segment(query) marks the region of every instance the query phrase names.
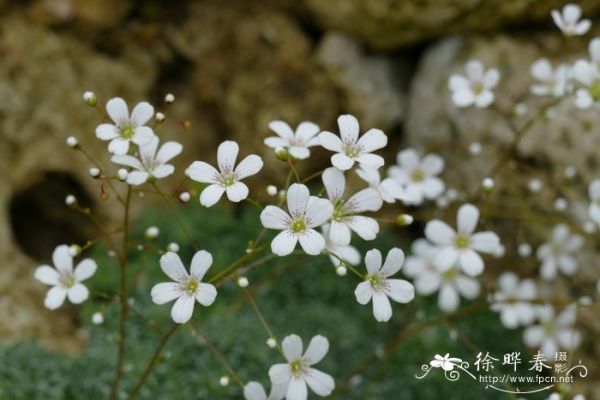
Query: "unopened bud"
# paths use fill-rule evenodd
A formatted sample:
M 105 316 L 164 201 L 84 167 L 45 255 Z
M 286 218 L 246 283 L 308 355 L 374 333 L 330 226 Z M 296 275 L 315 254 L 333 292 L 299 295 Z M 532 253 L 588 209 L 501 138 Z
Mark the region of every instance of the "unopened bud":
M 239 287 L 244 288 L 248 287 L 249 283 L 248 279 L 247 278 L 242 276 L 238 278 L 237 282 L 239 286 Z
M 77 147 L 79 143 L 76 137 L 72 136 L 68 136 L 66 140 L 66 144 L 71 148 L 75 148 Z
M 177 243 L 173 242 L 170 242 L 167 247 L 168 251 L 177 253 L 180 249 L 180 247 Z
M 89 170 L 89 172 L 90 176 L 94 178 L 98 178 L 100 175 L 100 170 L 96 167 L 91 167 Z
M 288 150 L 282 147 L 278 147 L 276 148 L 275 148 L 274 152 L 277 158 L 282 161 L 286 161 L 289 159 L 289 155 Z
M 81 252 L 81 247 L 78 245 L 74 244 L 69 247 L 69 254 L 73 257 L 74 257 L 78 256 Z
M 145 234 L 146 238 L 150 240 L 156 239 L 159 236 L 160 232 L 159 228 L 155 226 L 151 226 L 146 229 Z
M 92 316 L 91 320 L 94 325 L 100 325 L 104 322 L 104 318 L 102 313 L 100 312 L 95 312 Z
M 179 198 L 181 202 L 186 203 L 190 201 L 191 197 L 190 193 L 188 192 L 182 192 L 181 194 L 180 192 Z
M 271 337 L 266 340 L 267 347 L 268 346 L 270 348 L 275 348 L 277 345 L 277 340 L 273 337 Z
M 65 199 L 65 201 L 66 205 L 71 206 L 73 206 L 77 204 L 77 200 L 75 196 L 73 195 L 67 195 Z
M 167 93 L 164 99 L 165 103 L 170 104 L 174 103 L 175 99 L 175 96 L 173 94 L 169 93 Z
M 128 172 L 126 169 L 122 168 L 117 171 L 117 176 L 120 181 L 124 181 L 126 180 L 128 176 Z
M 399 214 L 396 219 L 396 223 L 400 226 L 407 226 L 411 224 L 414 220 L 414 219 L 411 215 L 407 214 Z
M 345 276 L 347 273 L 347 269 L 346 267 L 343 263 L 336 267 L 336 274 L 339 276 Z
M 494 187 L 494 180 L 488 177 L 489 178 L 484 178 L 482 182 L 482 186 L 485 191 L 490 192 Z
M 222 376 L 219 380 L 219 382 L 221 386 L 225 386 L 229 385 L 230 380 L 228 376 Z
M 158 123 L 162 123 L 166 119 L 165 115 L 161 112 L 157 112 L 155 115 L 155 121 Z
M 97 102 L 97 98 L 95 94 L 94 93 L 90 91 L 85 91 L 82 97 L 85 103 L 88 105 L 93 107 L 96 106 Z
M 273 185 L 268 185 L 266 189 L 268 195 L 272 196 L 276 196 L 278 192 L 277 189 L 277 187 Z

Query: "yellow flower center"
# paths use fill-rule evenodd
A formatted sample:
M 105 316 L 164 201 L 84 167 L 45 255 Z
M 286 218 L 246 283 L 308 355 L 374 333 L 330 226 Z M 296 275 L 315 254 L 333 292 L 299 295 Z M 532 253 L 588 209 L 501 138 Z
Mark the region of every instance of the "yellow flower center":
M 292 374 L 293 375 L 297 377 L 303 375 L 305 367 L 304 365 L 304 361 L 300 358 L 291 361 L 290 364 L 290 370 Z
M 304 218 L 297 218 L 292 221 L 291 226 L 291 230 L 296 233 L 300 233 L 306 230 L 307 227 Z
M 61 276 L 61 282 L 64 288 L 69 288 L 73 287 L 76 283 L 75 277 L 72 275 Z
M 230 186 L 236 183 L 235 175 L 232 173 L 231 173 L 222 176 L 221 181 L 223 186 Z
M 597 101 L 600 100 L 600 81 L 596 81 L 590 86 L 589 91 L 590 95 L 594 98 L 593 99 Z
M 453 267 L 442 273 L 442 279 L 445 281 L 451 281 L 455 280 L 458 275 L 458 271 L 457 269 Z
M 470 243 L 470 239 L 468 235 L 460 234 L 456 236 L 455 243 L 456 247 L 460 249 L 465 249 L 469 248 Z
M 189 277 L 187 281 L 185 283 L 183 287 L 184 291 L 191 295 L 194 295 L 198 289 L 199 283 L 194 277 Z
M 357 147 L 352 145 L 349 145 L 345 147 L 345 153 L 348 157 L 353 158 L 357 157 L 359 152 L 358 148 Z
M 376 273 L 371 275 L 370 274 L 367 278 L 368 283 L 369 282 L 371 286 L 374 291 L 381 291 L 383 288 L 385 284 L 385 278 L 381 273 Z
M 424 180 L 425 176 L 424 172 L 420 169 L 415 169 L 411 174 L 411 179 L 415 182 L 421 182 Z
M 130 125 L 125 125 L 120 127 L 121 136 L 125 139 L 131 139 L 133 136 L 135 131 L 133 127 Z

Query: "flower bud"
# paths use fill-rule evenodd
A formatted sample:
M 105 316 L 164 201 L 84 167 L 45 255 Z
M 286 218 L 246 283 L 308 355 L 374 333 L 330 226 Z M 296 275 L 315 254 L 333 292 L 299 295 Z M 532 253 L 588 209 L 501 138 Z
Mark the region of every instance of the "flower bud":
M 230 380 L 228 376 L 222 376 L 219 380 L 219 382 L 221 386 L 225 386 L 229 385 Z
M 165 103 L 170 104 L 174 103 L 175 99 L 175 96 L 173 94 L 169 93 L 164 98 Z
M 76 148 L 79 144 L 79 143 L 76 137 L 72 136 L 68 136 L 70 137 L 67 137 L 66 142 L 67 146 L 71 148 Z
M 278 192 L 276 186 L 272 185 L 268 185 L 266 189 L 268 195 L 272 196 L 276 196 Z
M 414 219 L 411 215 L 407 214 L 399 214 L 396 219 L 396 223 L 400 226 L 407 226 L 411 224 L 414 220 Z
M 78 256 L 81 252 L 81 247 L 78 245 L 74 244 L 69 247 L 69 254 L 73 257 L 74 257 Z
M 94 178 L 98 178 L 100 175 L 100 170 L 96 167 L 91 167 L 89 170 L 89 172 L 90 176 Z
M 66 205 L 70 206 L 74 206 L 77 204 L 77 200 L 75 196 L 70 194 L 66 196 L 65 201 Z
M 122 168 L 117 171 L 117 176 L 120 181 L 124 181 L 126 180 L 128 176 L 128 172 L 126 169 Z
M 286 161 L 289 159 L 289 155 L 288 150 L 282 147 L 276 147 L 274 151 L 277 158 L 282 161 Z
M 482 147 L 480 143 L 478 142 L 472 142 L 469 146 L 469 153 L 474 156 L 478 155 L 481 153 L 482 149 Z
M 94 325 L 100 325 L 104 322 L 104 318 L 102 313 L 100 312 L 95 312 L 92 316 L 91 320 Z
M 180 249 L 180 247 L 177 243 L 173 242 L 170 242 L 167 247 L 168 251 L 177 253 Z
M 247 278 L 243 276 L 242 276 L 238 278 L 237 282 L 239 286 L 239 287 L 244 288 L 248 287 L 249 283 L 249 282 Z
M 151 226 L 147 228 L 145 232 L 145 237 L 149 240 L 153 240 L 157 238 L 159 236 L 160 232 L 159 228 L 155 226 Z
M 155 117 L 155 121 L 158 123 L 162 123 L 166 119 L 165 115 L 161 112 L 156 112 Z
M 266 340 L 267 347 L 268 346 L 270 348 L 275 348 L 277 344 L 277 340 L 273 337 L 271 337 Z
M 482 184 L 483 189 L 487 192 L 491 192 L 493 190 L 494 186 L 494 180 L 488 177 L 483 179 Z
M 336 274 L 339 276 L 345 276 L 347 273 L 347 269 L 346 267 L 343 263 L 336 267 Z
M 84 92 L 82 97 L 85 103 L 88 105 L 93 107 L 96 106 L 97 102 L 97 98 L 95 94 L 94 93 L 90 91 L 85 91 L 87 92 Z
M 188 192 L 182 192 L 181 194 L 180 192 L 179 198 L 181 202 L 186 203 L 190 201 L 191 197 L 190 193 Z

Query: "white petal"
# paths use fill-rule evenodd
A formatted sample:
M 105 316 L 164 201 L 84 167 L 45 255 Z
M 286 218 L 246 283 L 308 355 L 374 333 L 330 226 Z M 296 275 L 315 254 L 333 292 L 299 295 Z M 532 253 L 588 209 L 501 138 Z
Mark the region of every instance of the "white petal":
M 365 281 L 358 284 L 354 292 L 357 302 L 362 305 L 366 305 L 372 298 L 373 292 L 372 288 L 369 282 Z
M 294 234 L 287 230 L 283 231 L 276 236 L 271 243 L 271 249 L 273 253 L 280 256 L 284 256 L 288 255 L 293 252 L 293 251 L 296 246 L 298 239 L 297 235 Z
M 331 224 L 329 232 L 329 237 L 332 243 L 337 246 L 345 246 L 349 244 L 351 240 L 351 232 L 349 227 L 345 223 L 338 221 L 333 220 Z
M 145 146 L 151 144 L 152 141 L 156 140 L 156 136 L 151 128 L 143 126 L 135 129 L 134 133 L 131 139 L 131 141 L 139 146 Z
M 590 198 L 592 201 L 600 199 L 600 179 L 594 179 L 590 184 L 588 188 L 588 194 Z M 598 38 L 598 44 L 600 48 L 600 39 L 600 38 Z
M 200 196 L 200 203 L 206 207 L 210 207 L 217 203 L 221 198 L 226 189 L 222 186 L 218 184 L 212 184 L 205 188 L 202 192 Z
M 538 80 L 543 81 L 550 81 L 553 77 L 553 73 L 552 66 L 548 59 L 545 58 L 541 58 L 534 63 L 530 68 L 530 72 L 533 77 Z
M 242 182 L 238 181 L 232 185 L 226 187 L 226 191 L 228 199 L 233 202 L 239 202 L 247 198 L 249 191 L 248 187 Z
M 369 275 L 379 272 L 382 266 L 382 257 L 381 252 L 377 249 L 372 249 L 366 253 L 365 258 L 365 264 Z
M 334 167 L 329 168 L 325 169 L 322 175 L 322 180 L 326 190 L 329 199 L 333 202 L 335 202 L 340 199 L 343 195 L 345 191 L 345 178 L 343 172 L 338 169 Z
M 476 107 L 480 108 L 484 108 L 488 106 L 493 102 L 495 98 L 494 93 L 488 90 L 483 92 L 476 96 L 475 101 L 475 103 Z
M 275 206 L 269 205 L 262 211 L 260 217 L 262 225 L 266 228 L 271 229 L 285 229 L 289 226 L 290 218 L 288 214 L 280 208 Z
M 238 180 L 244 179 L 245 178 L 257 174 L 261 170 L 263 166 L 263 162 L 261 158 L 257 155 L 252 154 L 246 157 L 241 161 L 235 169 L 235 175 Z
M 303 379 L 295 378 L 291 378 L 288 388 L 286 396 L 286 400 L 307 400 L 308 396 L 306 383 Z
M 335 384 L 334 380 L 331 376 L 320 371 L 312 368 L 311 367 L 305 377 L 305 380 L 307 384 L 313 392 L 322 397 L 329 396 L 335 388 Z
M 114 155 L 111 159 L 112 162 L 117 164 L 131 167 L 135 169 L 139 170 L 143 169 L 143 166 L 141 162 L 136 158 L 132 156 L 128 155 Z
M 145 145 L 139 146 L 140 157 L 143 163 L 148 164 L 153 163 L 155 160 L 158 147 L 159 143 L 159 138 L 154 135 L 151 141 Z
M 484 72 L 484 68 L 482 63 L 478 60 L 471 60 L 466 63 L 465 68 L 468 78 L 472 81 L 481 81 L 483 77 Z
M 181 324 L 184 324 L 190 320 L 193 313 L 195 298 L 192 296 L 184 295 L 180 296 L 174 304 L 171 310 L 171 316 L 174 322 Z
M 220 171 L 223 173 L 228 173 L 233 172 L 235 164 L 239 150 L 239 147 L 237 143 L 233 141 L 223 141 L 219 146 L 217 152 L 217 159 Z
M 581 88 L 576 91 L 575 96 L 576 96 L 575 100 L 575 104 L 578 108 L 582 109 L 586 109 L 592 106 L 594 102 L 594 100 L 590 93 L 585 89 Z
M 341 170 L 344 171 L 351 169 L 354 164 L 354 160 L 347 156 L 346 154 L 342 153 L 336 153 L 338 154 L 334 154 L 331 158 L 331 161 L 332 165 Z
M 279 363 L 281 364 L 276 364 L 271 367 L 268 372 L 271 381 L 273 385 L 287 385 L 291 377 L 289 364 Z
M 343 144 L 340 138 L 336 135 L 330 132 L 324 131 L 319 134 L 318 138 L 320 143 L 322 147 L 326 148 L 328 150 L 336 152 L 343 152 Z
M 181 296 L 181 288 L 179 284 L 174 282 L 165 282 L 154 285 L 151 290 L 151 294 L 152 300 L 155 304 L 160 305 L 164 304 L 168 302 L 172 301 Z
M 564 25 L 562 15 L 558 10 L 552 10 L 551 13 L 552 18 L 557 27 L 562 30 L 564 27 Z
M 409 148 L 398 153 L 396 159 L 397 159 L 397 163 L 407 170 L 413 170 L 420 165 L 420 158 L 419 154 L 415 149 Z
M 346 219 L 346 222 L 350 228 L 360 236 L 364 240 L 374 240 L 379 232 L 379 226 L 378 222 L 374 219 L 369 217 L 359 216 L 353 216 Z
M 552 258 L 545 260 L 542 264 L 540 270 L 540 274 L 543 279 L 547 280 L 551 280 L 555 278 L 556 277 L 557 269 L 557 265 L 554 259 Z
M 474 299 L 479 295 L 480 291 L 480 286 L 479 282 L 475 279 L 464 276 L 458 276 L 456 279 L 456 286 L 458 290 L 462 296 L 468 299 Z
M 383 157 L 380 156 L 375 154 L 368 153 L 366 154 L 360 154 L 356 160 L 362 165 L 377 169 L 383 166 L 385 162 L 384 161 Z
M 160 259 L 160 266 L 164 273 L 174 281 L 181 282 L 188 278 L 189 276 L 178 254 L 173 252 L 166 252 Z
M 269 129 L 273 131 L 279 136 L 287 141 L 288 143 L 294 139 L 294 133 L 290 126 L 284 121 L 274 120 L 276 121 L 271 121 L 268 125 Z
M 475 229 L 477 225 L 479 218 L 479 210 L 474 206 L 470 204 L 464 204 L 459 208 L 457 216 L 457 221 L 458 233 L 470 235 Z
M 375 319 L 379 322 L 388 322 L 392 315 L 392 310 L 391 305 L 388 298 L 384 293 L 380 292 L 374 292 L 372 300 L 373 300 L 373 312 Z
M 387 279 L 386 283 L 386 287 L 385 291 L 386 295 L 395 301 L 401 303 L 407 303 L 413 300 L 415 296 L 414 292 L 414 286 L 409 282 L 405 280 L 395 279 Z
M 79 304 L 83 302 L 88 299 L 89 295 L 89 290 L 83 285 L 78 283 L 68 289 L 67 294 L 69 301 L 74 304 Z
M 126 103 L 122 98 L 117 97 L 109 100 L 106 105 L 106 109 L 109 116 L 116 124 L 129 121 L 129 114 L 128 107 Z
M 157 179 L 161 179 L 164 178 L 173 174 L 175 170 L 174 166 L 173 166 L 169 164 L 164 164 L 156 167 L 152 172 L 152 176 Z
M 372 188 L 366 188 L 356 193 L 347 200 L 344 204 L 344 209 L 352 213 L 361 213 L 365 211 L 378 211 L 382 207 L 383 203 L 381 196 L 378 191 Z
M 115 138 L 120 136 L 120 132 L 116 126 L 111 124 L 102 124 L 97 127 L 95 132 L 98 139 L 103 140 L 111 140 Z
M 457 90 L 452 93 L 452 99 L 455 105 L 459 107 L 465 107 L 469 106 L 474 103 L 476 98 L 474 92 L 469 88 Z
M 307 226 L 313 228 L 323 225 L 326 221 L 330 219 L 332 215 L 334 207 L 330 201 L 326 199 L 315 198 L 313 197 L 308 206 L 305 214 L 306 218 Z
M 563 15 L 564 22 L 568 25 L 572 25 L 578 21 L 580 19 L 581 15 L 581 7 L 575 4 L 568 4 L 564 6 L 562 15 Z
M 483 84 L 487 89 L 491 89 L 495 87 L 498 83 L 500 79 L 500 75 L 498 70 L 492 68 L 485 73 Z
M 284 147 L 284 148 L 289 146 L 289 142 L 279 137 L 273 136 L 272 137 L 268 137 L 264 139 L 264 144 L 271 148 Z
M 73 269 L 73 259 L 71 255 L 70 256 L 69 246 L 65 245 L 59 245 L 54 249 L 52 256 L 53 264 L 60 274 L 68 274 L 72 273 Z
M 426 198 L 431 200 L 435 199 L 440 195 L 441 195 L 445 188 L 445 185 L 441 179 L 437 178 L 426 178 L 422 184 L 421 189 Z
M 127 183 L 131 185 L 139 185 L 143 184 L 148 181 L 149 175 L 147 172 L 143 171 L 130 171 L 127 175 Z
M 183 147 L 180 143 L 172 141 L 164 143 L 156 155 L 155 159 L 161 164 L 165 164 L 177 156 L 182 152 Z
M 213 167 L 209 164 L 205 162 L 201 161 L 194 161 L 185 171 L 186 175 L 190 177 L 192 180 L 203 183 L 215 183 L 219 182 L 220 176 L 219 172 Z
M 113 154 L 118 155 L 126 155 L 129 149 L 129 140 L 118 137 L 110 141 L 108 148 L 108 151 Z
M 357 175 L 366 182 L 372 187 L 378 187 L 380 183 L 381 179 L 380 175 L 378 170 L 374 168 L 366 166 L 360 166 L 362 167 L 356 170 Z
M 345 262 L 351 265 L 358 265 L 361 260 L 361 255 L 355 247 L 349 246 L 341 246 L 330 249 L 330 251 L 340 258 Z M 339 260 L 335 259 L 338 261 L 334 262 L 334 266 L 339 264 Z
M 600 38 L 596 37 L 590 41 L 588 48 L 592 62 L 596 62 L 600 61 Z
M 311 340 L 303 356 L 303 358 L 308 365 L 314 365 L 320 362 L 324 358 L 327 353 L 329 349 L 329 344 L 328 339 L 320 335 L 315 335 Z
M 457 233 L 448 225 L 446 223 L 439 220 L 434 220 L 429 222 L 426 226 L 425 230 L 425 234 L 428 239 L 435 244 L 440 245 L 454 245 L 455 238 Z
M 387 255 L 381 271 L 386 277 L 391 276 L 398 272 L 401 268 L 404 262 L 404 254 L 402 250 L 398 248 L 392 248 Z
M 293 361 L 301 357 L 303 348 L 303 344 L 302 340 L 299 336 L 295 334 L 287 335 L 282 342 L 282 350 L 285 357 L 289 362 Z
M 90 278 L 95 274 L 97 267 L 96 262 L 91 259 L 84 259 L 78 264 L 74 270 L 74 275 L 77 281 L 80 282 Z
M 131 120 L 134 126 L 138 127 L 146 124 L 154 115 L 154 107 L 147 102 L 139 102 L 134 108 L 131 114 Z
M 388 142 L 388 138 L 381 130 L 377 129 L 371 129 L 365 133 L 357 142 L 360 147 L 362 151 L 369 153 L 382 148 L 386 146 Z
M 346 144 L 351 144 L 356 143 L 358 138 L 359 132 L 359 124 L 357 119 L 353 115 L 348 114 L 338 116 L 338 124 L 342 141 Z
M 60 276 L 57 270 L 47 265 L 43 265 L 39 267 L 35 270 L 34 278 L 44 284 L 48 285 L 55 286 L 59 284 Z
M 288 149 L 290 155 L 295 158 L 299 160 L 307 159 L 310 155 L 310 151 L 305 147 L 293 146 Z
M 202 250 L 195 253 L 192 259 L 191 263 L 190 274 L 199 280 L 202 280 L 204 276 L 213 263 L 213 257 L 208 251 Z
M 316 255 L 320 254 L 323 250 L 325 246 L 325 240 L 322 235 L 313 229 L 308 229 L 299 236 L 300 245 L 307 254 L 312 255 Z
M 53 310 L 59 308 L 63 304 L 65 299 L 67 295 L 67 291 L 59 286 L 54 286 L 47 292 L 44 303 L 46 308 Z
M 583 35 L 588 32 L 591 27 L 591 21 L 587 19 L 580 21 L 575 27 L 573 31 L 574 35 Z
M 422 295 L 428 295 L 433 293 L 439 289 L 441 284 L 440 275 L 428 272 L 424 273 L 420 274 L 415 283 L 415 287 L 418 293 Z
M 494 253 L 497 249 L 500 243 L 499 237 L 493 232 L 489 231 L 479 232 L 472 235 L 470 239 L 470 247 L 473 249 L 483 253 Z
M 441 287 L 438 299 L 438 305 L 442 311 L 446 312 L 450 312 L 454 311 L 458 308 L 460 300 L 457 292 L 455 288 L 450 285 L 446 284 Z
M 448 246 L 442 249 L 442 250 L 438 252 L 433 261 L 433 265 L 435 266 L 438 271 L 442 272 L 446 271 L 456 265 L 459 255 L 458 251 L 454 247 Z
M 310 196 L 308 188 L 304 185 L 295 183 L 290 186 L 287 192 L 287 201 L 288 209 L 290 213 L 293 218 L 299 217 L 305 213 L 307 208 L 308 202 Z
M 299 124 L 296 130 L 295 135 L 298 140 L 302 143 L 306 144 L 319 133 L 320 129 L 318 125 L 314 124 L 315 123 L 305 121 Z
M 471 250 L 466 250 L 461 253 L 459 257 L 459 261 L 461 268 L 467 275 L 472 276 L 478 276 L 483 272 L 484 268 L 484 263 L 482 259 L 475 251 Z
M 214 301 L 217 295 L 217 291 L 215 287 L 211 284 L 204 283 L 200 283 L 197 291 L 195 295 L 197 301 L 202 305 L 207 307 L 211 305 Z
M 532 326 L 525 329 L 523 333 L 523 340 L 525 344 L 529 347 L 535 347 L 541 344 L 544 337 L 544 332 L 542 326 Z
M 422 170 L 429 175 L 436 175 L 440 174 L 443 170 L 444 166 L 444 160 L 440 156 L 433 154 L 429 154 L 424 157 L 420 165 Z
M 267 395 L 262 385 L 257 382 L 252 381 L 247 383 L 244 387 L 243 391 L 245 400 L 267 400 Z
M 464 76 L 457 74 L 453 74 L 449 77 L 448 84 L 448 88 L 452 91 L 462 90 L 466 89 L 470 87 L 470 83 L 468 79 L 467 80 Z

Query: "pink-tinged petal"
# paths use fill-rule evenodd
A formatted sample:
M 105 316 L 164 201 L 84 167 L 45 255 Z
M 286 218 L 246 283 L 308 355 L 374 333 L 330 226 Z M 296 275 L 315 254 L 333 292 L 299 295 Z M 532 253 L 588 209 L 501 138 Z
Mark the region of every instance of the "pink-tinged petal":
M 262 211 L 260 217 L 262 225 L 266 228 L 271 229 L 286 229 L 289 225 L 291 219 L 287 213 L 280 208 L 275 206 L 269 205 Z
M 117 125 L 121 123 L 128 122 L 129 120 L 129 114 L 128 107 L 126 103 L 122 98 L 117 97 L 109 100 L 106 105 L 106 109 L 109 116 Z
M 193 313 L 195 301 L 195 297 L 187 295 L 182 295 L 184 296 L 180 296 L 174 304 L 171 310 L 171 317 L 175 323 L 183 324 L 187 322 L 191 319 Z
M 288 143 L 294 139 L 294 133 L 290 126 L 284 121 L 274 120 L 276 121 L 271 121 L 267 126 L 280 137 L 284 139 Z
M 329 396 L 333 391 L 335 387 L 335 383 L 333 378 L 329 375 L 311 367 L 305 377 L 306 384 L 308 385 L 313 392 L 322 397 Z
M 214 285 L 205 283 L 200 283 L 197 291 L 195 295 L 196 300 L 203 306 L 207 307 L 213 304 L 217 295 L 217 291 Z
M 228 199 L 233 202 L 239 202 L 247 198 L 249 193 L 248 187 L 242 182 L 238 181 L 232 185 L 226 187 L 226 191 Z
M 320 226 L 326 222 L 331 218 L 334 208 L 332 204 L 329 200 L 320 198 L 310 202 L 306 211 L 306 222 L 308 227 L 313 228 Z
M 129 140 L 118 137 L 109 142 L 108 150 L 111 154 L 120 155 L 126 155 L 129 149 Z
M 202 280 L 207 271 L 211 267 L 213 262 L 213 258 L 211 254 L 204 250 L 202 250 L 195 253 L 191 261 L 190 274 L 199 280 Z
M 478 276 L 483 272 L 484 268 L 484 263 L 480 255 L 472 250 L 465 250 L 460 254 L 459 259 L 459 263 L 463 272 L 470 276 Z
M 381 167 L 385 164 L 384 158 L 378 155 L 369 153 L 364 153 L 366 154 L 360 154 L 356 159 L 356 161 L 365 166 L 377 169 Z
M 111 140 L 115 138 L 120 136 L 120 132 L 116 126 L 112 124 L 102 124 L 97 127 L 95 132 L 98 139 L 103 140 Z
M 322 175 L 322 180 L 326 190 L 328 197 L 332 202 L 336 202 L 337 200 L 341 199 L 345 191 L 345 178 L 343 172 L 338 169 L 334 167 L 329 168 L 325 169 Z
M 139 170 L 143 169 L 143 166 L 141 162 L 136 158 L 132 156 L 128 155 L 115 155 L 110 159 L 113 163 L 130 167 Z
M 491 254 L 495 252 L 500 244 L 500 240 L 498 236 L 493 232 L 489 231 L 479 232 L 472 235 L 470 239 L 470 247 L 475 250 L 483 253 L 487 253 Z
M 154 285 L 151 291 L 152 300 L 155 304 L 160 305 L 170 302 L 174 300 L 182 295 L 181 287 L 180 284 L 173 282 L 165 282 Z
M 51 310 L 54 310 L 62 306 L 67 295 L 67 291 L 61 287 L 58 286 L 54 286 L 47 292 L 44 303 L 45 307 Z
M 459 208 L 457 216 L 457 221 L 458 233 L 463 234 L 470 235 L 475 229 L 477 225 L 479 218 L 479 210 L 474 206 L 470 204 L 464 204 Z
M 83 260 L 75 267 L 74 272 L 74 276 L 78 282 L 84 281 L 84 280 L 88 279 L 94 275 L 97 269 L 96 261 L 88 258 Z
M 135 131 L 131 139 L 132 142 L 141 147 L 151 144 L 155 139 L 156 141 L 156 136 L 151 128 L 143 126 L 141 127 L 135 128 Z
M 178 254 L 173 252 L 166 252 L 160 259 L 160 266 L 164 273 L 174 281 L 178 282 L 182 282 L 186 280 L 189 276 Z
M 130 119 L 134 126 L 139 127 L 146 124 L 154 115 L 154 107 L 147 102 L 139 102 L 134 108 L 131 114 Z
M 206 207 L 210 207 L 217 203 L 221 198 L 226 189 L 222 186 L 217 184 L 212 184 L 203 190 L 200 196 L 200 203 Z
M 287 201 L 288 209 L 292 217 L 296 218 L 302 215 L 306 212 L 308 201 L 310 196 L 308 188 L 304 185 L 295 183 L 291 185 L 288 189 L 287 194 Z
M 73 259 L 71 255 L 69 250 L 69 246 L 65 245 L 59 245 L 54 249 L 52 256 L 53 264 L 60 274 L 71 274 L 73 270 Z
M 308 399 L 307 386 L 305 382 L 304 379 L 292 377 L 288 387 L 286 396 L 286 400 L 304 400 Z
M 379 322 L 388 322 L 392 315 L 392 310 L 390 302 L 388 298 L 384 293 L 380 292 L 374 292 L 372 300 L 373 300 L 373 312 L 375 319 Z
M 318 137 L 320 142 L 321 146 L 331 151 L 336 152 L 344 152 L 343 144 L 340 138 L 336 135 L 327 131 L 325 131 L 320 133 Z
M 369 275 L 375 274 L 375 273 L 379 272 L 382 266 L 382 257 L 381 252 L 377 249 L 372 249 L 367 252 L 365 256 L 365 264 Z
M 303 356 L 304 361 L 309 365 L 314 365 L 320 362 L 324 358 L 327 353 L 329 349 L 329 344 L 328 339 L 320 335 L 315 335 L 311 340 Z
M 149 175 L 147 172 L 143 171 L 130 171 L 127 176 L 127 183 L 131 185 L 139 185 L 143 184 L 148 181 Z
M 218 183 L 220 180 L 220 173 L 213 167 L 209 164 L 205 162 L 201 161 L 195 161 L 186 169 L 185 174 L 193 180 L 198 182 L 205 183 Z
M 287 335 L 282 342 L 282 350 L 285 357 L 288 362 L 291 362 L 301 357 L 303 349 L 303 344 L 302 340 L 299 336 L 295 334 Z
M 446 312 L 450 312 L 454 311 L 458 308 L 460 301 L 458 294 L 455 288 L 448 284 L 446 284 L 441 286 L 440 292 L 438 298 L 438 305 L 442 311 Z
M 74 304 L 80 304 L 89 298 L 89 291 L 83 284 L 78 283 L 73 286 L 67 290 L 67 295 L 70 302 Z
M 263 166 L 263 162 L 261 158 L 257 155 L 252 154 L 246 157 L 241 161 L 235 169 L 235 175 L 238 180 L 244 179 L 245 178 L 257 174 L 261 170 Z
M 291 377 L 289 364 L 285 363 L 279 363 L 281 364 L 276 364 L 272 366 L 269 370 L 268 374 L 271 381 L 273 385 L 287 385 Z
M 444 168 L 444 160 L 440 156 L 433 154 L 427 154 L 421 162 L 421 168 L 426 174 L 431 175 L 437 175 L 441 173 Z
M 271 249 L 273 253 L 279 256 L 285 256 L 291 254 L 296 246 L 298 240 L 298 236 L 287 230 L 283 231 L 276 236 L 271 243 Z
M 398 272 L 401 268 L 404 262 L 404 254 L 402 250 L 398 248 L 392 248 L 387 255 L 381 271 L 386 277 L 391 276 Z
M 382 207 L 383 203 L 380 193 L 376 190 L 372 188 L 366 188 L 356 193 L 347 200 L 344 204 L 343 208 L 351 213 L 361 213 L 367 211 L 378 211 Z
M 374 240 L 379 232 L 379 226 L 378 222 L 374 219 L 369 217 L 361 216 L 353 216 L 345 219 L 347 224 L 358 236 L 367 241 Z
M 217 159 L 220 171 L 223 173 L 229 173 L 233 172 L 235 164 L 239 151 L 239 147 L 237 143 L 233 141 L 223 141 L 219 146 L 217 152 Z
M 351 169 L 354 164 L 354 160 L 343 153 L 336 153 L 338 154 L 334 154 L 331 158 L 331 162 L 333 166 L 340 170 L 345 171 Z
M 302 143 L 307 144 L 307 142 L 314 138 L 320 131 L 319 126 L 311 122 L 306 121 L 299 124 L 296 130 L 295 135 L 298 140 Z
M 58 285 L 60 280 L 60 276 L 57 270 L 47 265 L 43 265 L 39 267 L 35 270 L 34 278 L 44 284 L 54 286 Z
M 155 158 L 160 164 L 164 164 L 168 162 L 178 155 L 182 152 L 183 147 L 180 143 L 172 141 L 164 143 L 160 148 L 160 149 L 156 154 Z
M 325 240 L 322 235 L 313 229 L 306 229 L 299 237 L 300 245 L 305 252 L 310 255 L 317 255 L 321 253 L 325 247 Z
M 399 303 L 405 304 L 413 300 L 415 296 L 415 292 L 414 287 L 411 283 L 405 280 L 395 279 L 388 279 L 386 282 L 386 286 L 385 291 L 386 295 L 393 300 Z
M 365 281 L 358 284 L 354 292 L 357 302 L 362 305 L 366 305 L 371 299 L 373 294 L 373 290 L 369 282 Z
M 433 264 L 438 271 L 442 272 L 446 271 L 455 266 L 459 257 L 459 253 L 454 247 L 448 246 L 440 250 L 437 254 L 433 260 Z
M 448 225 L 446 223 L 439 220 L 431 220 L 426 226 L 425 230 L 425 234 L 426 238 L 435 244 L 440 245 L 453 245 L 456 237 L 456 232 Z
M 329 234 L 329 238 L 333 245 L 340 246 L 346 246 L 350 244 L 351 238 L 351 232 L 349 227 L 345 223 L 338 221 L 333 220 L 330 227 Z
M 384 132 L 378 129 L 370 129 L 359 139 L 357 143 L 361 149 L 361 151 L 368 153 L 378 150 L 385 147 L 388 143 L 388 139 Z

